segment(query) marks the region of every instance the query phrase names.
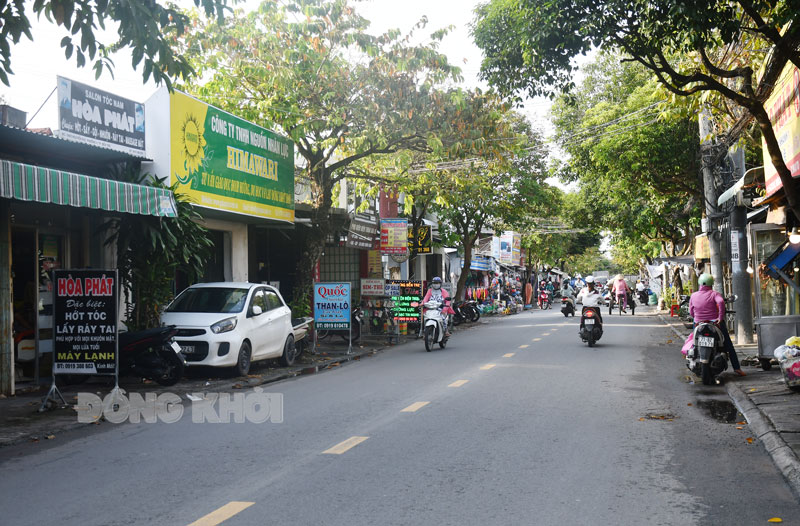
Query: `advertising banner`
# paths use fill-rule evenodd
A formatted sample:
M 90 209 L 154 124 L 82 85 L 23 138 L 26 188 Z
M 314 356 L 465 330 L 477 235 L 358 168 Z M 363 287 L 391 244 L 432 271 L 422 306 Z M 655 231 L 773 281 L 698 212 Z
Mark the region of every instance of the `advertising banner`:
M 379 250 L 369 250 L 367 258 L 368 264 L 368 277 L 383 277 L 382 261 L 382 257 Z
M 351 221 L 347 237 L 346 246 L 359 249 L 373 249 L 380 236 L 379 224 L 379 219 L 375 213 L 359 213 L 354 216 Z
M 514 236 L 513 232 L 504 232 L 500 238 L 500 251 L 498 260 L 501 264 L 508 265 L 513 265 L 514 263 L 513 250 Z
M 361 278 L 361 296 L 383 296 L 385 292 L 385 279 L 379 279 Z
M 470 265 L 470 269 L 478 271 L 488 271 L 492 270 L 491 259 L 490 257 L 473 254 Z M 464 262 L 462 258 L 461 263 L 461 268 L 463 268 Z
M 117 326 L 118 280 L 116 270 L 53 270 L 54 288 L 53 318 L 54 328 L 54 373 L 59 374 L 115 374 L 117 361 Z
M 63 138 L 120 151 L 141 157 L 145 157 L 145 106 L 141 104 L 66 78 L 57 76 L 59 127 L 58 135 Z
M 427 225 L 421 225 L 417 230 L 417 235 L 414 239 L 413 230 L 413 226 L 408 226 L 408 250 L 411 251 L 416 250 L 416 254 L 428 254 L 432 253 L 432 241 L 431 226 Z
M 294 222 L 294 160 L 293 141 L 267 130 L 175 90 L 170 96 L 170 172 L 179 185 L 177 191 L 191 197 L 197 206 L 257 217 Z
M 314 283 L 314 312 L 315 328 L 320 329 L 331 329 L 338 330 L 350 328 L 351 312 L 351 286 L 349 282 L 339 283 Z
M 517 233 L 513 233 L 513 237 L 512 252 L 512 265 L 521 265 L 520 261 L 521 259 L 521 235 Z
M 784 69 L 771 95 L 763 105 L 769 115 L 776 137 L 779 143 L 784 161 L 792 174 L 793 178 L 800 176 L 800 72 L 790 61 Z M 763 162 L 767 197 L 775 193 L 782 188 L 782 183 L 772 163 L 765 141 L 762 139 Z
M 381 232 L 380 245 L 381 253 L 392 255 L 406 255 L 408 251 L 408 224 L 406 219 L 381 219 Z
M 419 322 L 421 319 L 422 282 L 413 280 L 387 280 L 387 291 L 392 293 L 391 298 L 393 306 L 392 311 L 395 321 L 402 322 Z

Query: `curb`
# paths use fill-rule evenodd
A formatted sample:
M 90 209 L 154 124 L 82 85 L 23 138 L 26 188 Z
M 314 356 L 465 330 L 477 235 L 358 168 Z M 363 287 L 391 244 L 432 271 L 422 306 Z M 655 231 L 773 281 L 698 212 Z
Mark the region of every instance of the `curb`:
M 785 441 L 765 413 L 754 404 L 740 387 L 735 382 L 725 382 L 725 390 L 737 408 L 743 415 L 756 436 L 761 442 L 777 468 L 793 491 L 796 497 L 800 498 L 800 460 L 792 449 Z M 685 339 L 687 335 L 681 333 L 665 319 L 662 314 L 657 314 L 661 321 L 671 329 L 680 339 Z
M 736 406 L 744 416 L 757 437 L 762 443 L 777 467 L 797 497 L 800 498 L 800 460 L 780 435 L 772 423 L 766 416 L 747 396 L 736 383 L 725 383 L 726 390 Z

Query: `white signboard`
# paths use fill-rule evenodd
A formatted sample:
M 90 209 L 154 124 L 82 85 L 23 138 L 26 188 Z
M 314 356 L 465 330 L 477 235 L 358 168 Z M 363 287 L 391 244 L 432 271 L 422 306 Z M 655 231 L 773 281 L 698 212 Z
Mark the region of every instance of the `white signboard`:
M 383 296 L 385 292 L 385 279 L 377 279 L 361 278 L 361 296 Z
M 739 236 L 739 231 L 735 230 L 731 230 L 730 234 L 731 236 L 730 242 L 731 260 L 732 262 L 736 262 L 740 261 Z

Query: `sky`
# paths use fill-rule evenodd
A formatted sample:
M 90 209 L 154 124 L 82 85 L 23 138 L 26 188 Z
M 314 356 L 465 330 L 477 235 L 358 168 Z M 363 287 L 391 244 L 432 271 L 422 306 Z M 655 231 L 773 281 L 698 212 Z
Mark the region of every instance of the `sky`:
M 26 112 L 30 127 L 56 129 L 58 125 L 56 96 L 48 97 L 56 86 L 56 75 L 63 76 L 138 102 L 145 102 L 157 88 L 152 82 L 143 85 L 141 74 L 130 67 L 130 53 L 124 52 L 114 57 L 115 66 L 113 79 L 106 71 L 99 80 L 95 80 L 93 70 L 89 67 L 79 68 L 71 61 L 64 58 L 63 50 L 59 45 L 65 31 L 43 19 L 38 21 L 33 20 L 33 43 L 25 38 L 12 49 L 12 67 L 14 74 L 10 79 L 11 87 L 0 84 L 0 93 L 10 105 Z M 464 78 L 464 87 L 487 86 L 478 80 L 482 52 L 474 44 L 469 33 L 469 24 L 473 17 L 473 10 L 480 0 L 361 0 L 354 3 L 356 10 L 372 22 L 371 31 L 377 34 L 393 27 L 407 32 L 424 14 L 428 19 L 428 26 L 423 30 L 426 34 L 450 25 L 455 26 L 442 42 L 441 51 L 447 55 L 451 62 L 461 68 Z M 550 128 L 547 119 L 549 102 L 545 99 L 527 101 L 522 110 L 535 125 L 547 132 Z M 33 117 L 43 103 L 43 108 Z

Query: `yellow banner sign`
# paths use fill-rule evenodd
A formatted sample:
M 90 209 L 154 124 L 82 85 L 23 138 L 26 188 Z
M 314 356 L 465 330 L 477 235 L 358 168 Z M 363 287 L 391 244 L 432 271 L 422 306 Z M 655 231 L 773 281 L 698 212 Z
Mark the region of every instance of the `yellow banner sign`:
M 784 69 L 770 97 L 765 103 L 765 108 L 769 115 L 777 139 L 779 143 L 784 161 L 794 177 L 800 176 L 800 72 L 790 61 Z M 764 173 L 766 184 L 766 196 L 770 196 L 782 188 L 782 183 L 772 163 L 766 144 L 762 138 Z

